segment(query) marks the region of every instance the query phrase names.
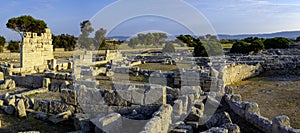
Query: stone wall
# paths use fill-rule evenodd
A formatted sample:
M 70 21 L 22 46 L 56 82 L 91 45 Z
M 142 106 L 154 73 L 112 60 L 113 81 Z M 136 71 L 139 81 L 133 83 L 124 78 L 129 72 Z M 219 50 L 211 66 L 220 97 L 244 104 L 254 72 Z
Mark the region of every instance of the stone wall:
M 28 32 L 24 33 L 23 40 L 23 42 L 20 47 L 21 48 L 20 59 L 21 67 L 24 68 L 29 68 L 33 69 L 35 65 L 36 67 L 43 66 L 47 65 L 47 61 L 53 59 L 53 54 L 52 35 L 50 29 L 45 29 L 45 33 L 41 33 L 41 35 L 39 36 L 35 33 Z
M 16 85 L 17 86 L 29 88 L 42 88 L 43 86 L 43 82 L 44 78 L 43 76 L 31 75 L 27 75 L 25 76 L 11 76 L 11 78 L 15 81 Z
M 264 117 L 260 115 L 260 110 L 257 103 L 243 102 L 241 97 L 239 94 L 234 94 L 230 93 L 233 91 L 227 91 L 227 92 L 224 97 L 231 110 L 236 114 L 250 123 L 262 131 L 265 132 L 270 133 L 268 132 L 277 133 L 296 133 L 300 132 L 300 129 L 293 129 L 290 125 L 289 118 L 286 116 L 280 116 L 276 117 L 271 121 L 267 118 Z
M 224 85 L 229 85 L 234 83 L 245 79 L 248 78 L 256 76 L 262 72 L 263 70 L 260 64 L 253 65 L 241 64 L 232 64 L 225 66 L 221 71 L 222 76 L 224 83 Z

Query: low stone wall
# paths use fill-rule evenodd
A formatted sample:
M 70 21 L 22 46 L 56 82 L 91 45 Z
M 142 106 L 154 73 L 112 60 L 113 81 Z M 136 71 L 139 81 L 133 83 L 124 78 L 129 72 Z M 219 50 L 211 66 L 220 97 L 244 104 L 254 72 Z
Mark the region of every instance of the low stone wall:
M 289 118 L 286 116 L 280 116 L 276 117 L 271 121 L 267 118 L 264 117 L 260 115 L 260 110 L 257 103 L 242 102 L 241 100 L 241 96 L 237 94 L 228 93 L 224 95 L 225 99 L 225 100 L 230 107 L 233 112 L 250 123 L 256 127 L 261 131 L 269 133 L 269 132 L 276 133 L 296 133 L 300 132 L 300 129 L 293 129 L 290 125 Z M 226 91 L 229 92 L 233 92 L 231 91 Z
M 17 87 L 18 86 L 29 88 L 42 88 L 43 86 L 43 82 L 44 78 L 43 76 L 31 75 L 26 75 L 25 77 L 23 76 L 11 76 L 11 77 L 15 82 Z
M 241 64 L 232 64 L 224 67 L 221 71 L 222 76 L 224 83 L 224 85 L 229 85 L 234 83 L 245 79 L 248 78 L 256 76 L 262 72 L 263 70 L 260 64 L 253 65 Z

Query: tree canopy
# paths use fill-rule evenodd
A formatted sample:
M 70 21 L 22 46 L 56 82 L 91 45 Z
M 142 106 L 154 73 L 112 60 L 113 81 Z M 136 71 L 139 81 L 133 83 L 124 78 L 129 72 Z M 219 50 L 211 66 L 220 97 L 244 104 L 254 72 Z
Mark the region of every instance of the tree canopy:
M 171 43 L 173 42 L 167 42 L 162 50 L 164 52 L 170 53 L 174 53 L 175 52 L 175 48 L 173 44 Z
M 135 48 L 137 44 L 144 45 L 146 47 L 153 45 L 156 47 L 159 47 L 160 44 L 160 46 L 165 42 L 168 37 L 166 33 L 161 33 L 157 32 L 155 33 L 150 33 L 142 34 L 144 33 L 137 34 L 137 36 L 130 39 L 128 45 L 129 46 L 133 48 Z
M 74 46 L 75 48 L 77 38 L 72 35 L 64 34 L 60 34 L 62 35 L 56 35 L 58 36 L 53 35 L 52 38 L 53 36 L 53 44 L 54 48 L 63 48 L 68 51 L 70 51 L 74 50 Z
M 212 56 L 221 55 L 222 53 L 222 48 L 219 41 L 218 41 L 217 37 L 213 36 L 208 34 L 204 37 L 205 36 L 201 36 L 197 38 L 196 38 L 190 35 L 183 35 L 177 36 L 177 39 L 182 41 L 182 42 L 187 44 L 188 47 L 194 47 L 194 56 L 199 57 L 203 57 Z
M 22 33 L 25 32 L 43 33 L 45 29 L 46 27 L 47 29 L 47 24 L 42 20 L 36 19 L 29 15 L 24 15 L 22 16 L 9 19 L 6 25 L 6 27 L 13 30 L 17 32 L 22 36 Z
M 8 44 L 7 49 L 11 51 L 12 52 L 19 52 L 20 50 L 20 42 L 16 41 L 12 41 L 12 40 L 9 42 L 9 46 Z
M 275 48 L 288 48 L 290 43 L 290 40 L 286 38 L 282 37 L 277 37 L 273 38 L 267 39 L 263 42 L 266 49 Z
M 300 42 L 300 36 L 298 37 L 297 37 L 295 41 L 298 42 Z
M 0 37 L 0 46 L 2 46 L 3 47 L 6 42 L 6 41 L 5 37 L 1 36 Z

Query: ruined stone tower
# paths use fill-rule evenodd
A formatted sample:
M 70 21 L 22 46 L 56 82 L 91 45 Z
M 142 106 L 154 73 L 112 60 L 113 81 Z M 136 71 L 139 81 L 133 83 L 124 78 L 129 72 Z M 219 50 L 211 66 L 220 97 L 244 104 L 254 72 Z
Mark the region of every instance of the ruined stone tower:
M 51 32 L 49 28 L 47 28 L 46 30 L 45 28 L 45 33 L 41 33 L 41 35 L 36 34 L 38 33 L 34 33 L 28 32 L 24 33 L 23 39 L 23 43 L 21 44 L 20 60 L 20 64 L 22 68 L 29 69 L 46 68 L 47 66 L 47 61 L 52 59 L 54 58 L 53 53 L 52 36 Z

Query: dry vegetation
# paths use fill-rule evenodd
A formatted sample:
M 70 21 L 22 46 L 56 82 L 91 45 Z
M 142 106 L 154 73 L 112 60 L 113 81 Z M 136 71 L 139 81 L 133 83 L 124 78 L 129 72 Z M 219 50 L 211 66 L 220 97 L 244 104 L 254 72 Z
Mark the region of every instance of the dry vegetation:
M 242 95 L 243 101 L 255 102 L 259 104 L 261 115 L 266 117 L 271 120 L 275 117 L 279 115 L 285 115 L 289 116 L 292 127 L 299 129 L 300 127 L 300 83 L 299 76 L 290 77 L 283 75 L 278 75 L 268 72 L 263 74 L 258 77 L 252 78 L 245 81 L 242 81 L 234 85 L 233 85 L 235 89 L 235 93 Z

